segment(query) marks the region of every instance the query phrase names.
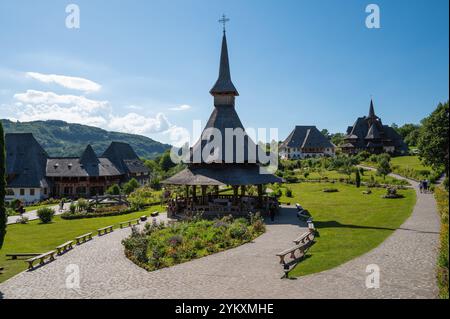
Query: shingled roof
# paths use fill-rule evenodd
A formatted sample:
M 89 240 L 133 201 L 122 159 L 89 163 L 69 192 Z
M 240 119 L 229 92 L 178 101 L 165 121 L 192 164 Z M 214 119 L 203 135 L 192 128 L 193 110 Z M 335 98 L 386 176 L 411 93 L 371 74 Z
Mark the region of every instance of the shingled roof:
M 271 174 L 262 174 L 259 170 L 259 166 L 255 165 L 234 165 L 230 166 L 215 164 L 211 164 L 207 166 L 190 166 L 174 176 L 167 179 L 162 183 L 173 185 L 205 185 L 209 186 L 222 185 L 253 185 L 277 183 L 284 182 L 281 178 Z
M 80 158 L 80 163 L 86 164 L 95 164 L 99 163 L 99 160 L 93 149 L 91 145 L 89 144 L 85 149 Z
M 199 140 L 190 148 L 190 161 L 188 167 L 174 176 L 162 182 L 166 184 L 183 185 L 252 185 L 271 183 L 281 183 L 282 179 L 271 174 L 261 174 L 260 169 L 260 163 L 258 155 L 259 146 L 247 135 L 236 111 L 234 100 L 238 93 L 231 80 L 226 37 L 224 32 L 223 38 L 220 63 L 219 78 L 210 92 L 214 97 L 214 109 Z M 233 129 L 236 133 L 241 132 L 242 143 L 235 136 L 230 143 L 228 138 Z M 203 151 L 208 150 L 210 145 L 217 146 L 218 149 L 211 150 L 209 158 L 203 158 Z M 222 135 L 220 145 L 214 145 L 213 135 L 218 132 Z M 237 150 L 243 155 L 238 157 Z
M 81 162 L 80 158 L 74 158 L 50 158 L 47 160 L 46 175 L 49 177 L 71 177 L 114 176 L 118 176 L 122 175 L 116 167 L 106 158 L 98 158 L 98 163 L 87 163 Z
M 15 188 L 23 187 L 24 188 L 34 188 L 49 187 L 45 179 L 46 164 L 48 156 L 46 152 L 36 140 L 31 133 L 9 133 L 5 135 L 6 151 L 6 169 L 8 177 L 8 187 Z
M 50 177 L 68 177 L 109 176 L 118 176 L 122 174 L 108 158 L 98 158 L 91 145 L 88 145 L 85 149 L 80 157 L 49 158 L 47 161 L 46 170 L 46 175 Z
M 333 148 L 334 146 L 327 137 L 326 137 L 318 130 L 316 126 L 296 126 L 286 139 L 281 145 L 280 148 L 286 148 L 284 147 L 293 148 Z
M 237 97 L 239 94 L 233 83 L 232 84 L 229 62 L 226 35 L 224 31 L 222 40 L 222 44 L 220 62 L 219 72 L 219 76 L 216 82 L 210 92 L 212 95 L 219 94 L 232 94 Z
M 394 146 L 397 151 L 406 152 L 408 148 L 399 134 L 394 129 L 387 125 L 384 125 L 379 117 L 375 115 L 373 100 L 371 100 L 369 110 L 369 115 L 357 118 L 353 126 L 348 127 L 346 136 L 345 137 L 345 143 L 341 148 L 356 148 L 361 149 L 378 147 L 389 146 Z
M 367 134 L 365 138 L 366 139 L 375 140 L 380 139 L 381 136 L 376 124 L 371 124 Z
M 120 142 L 112 142 L 107 149 L 103 153 L 102 157 L 109 159 L 117 168 L 122 174 L 129 173 L 147 173 L 150 171 L 139 158 L 130 145 L 126 143 Z

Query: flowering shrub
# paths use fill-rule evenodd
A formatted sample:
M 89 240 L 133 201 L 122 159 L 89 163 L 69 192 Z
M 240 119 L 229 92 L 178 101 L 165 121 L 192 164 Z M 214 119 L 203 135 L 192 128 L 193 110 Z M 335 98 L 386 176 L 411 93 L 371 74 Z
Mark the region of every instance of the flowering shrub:
M 184 262 L 238 246 L 251 240 L 265 232 L 265 226 L 262 219 L 259 214 L 250 215 L 250 220 L 243 218 L 234 219 L 231 215 L 218 220 L 209 220 L 197 219 L 189 221 L 178 222 L 168 227 L 162 223 L 156 222 L 147 223 L 142 232 L 135 231 L 127 238 L 122 241 L 125 249 L 125 253 L 128 258 L 140 266 L 150 271 L 170 266 Z M 144 250 L 146 255 L 143 256 Z

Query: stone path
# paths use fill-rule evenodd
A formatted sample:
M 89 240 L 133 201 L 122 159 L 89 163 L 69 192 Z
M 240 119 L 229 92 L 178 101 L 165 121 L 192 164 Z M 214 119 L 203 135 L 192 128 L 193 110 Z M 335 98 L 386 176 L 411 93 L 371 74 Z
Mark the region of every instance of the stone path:
M 63 211 L 60 211 L 59 209 L 59 205 L 52 206 L 49 208 L 53 208 L 55 211 L 55 215 L 59 215 L 68 210 L 70 203 L 66 203 L 65 205 L 64 203 L 64 207 Z M 38 219 L 37 212 L 37 210 L 34 210 L 27 212 L 22 215 L 28 217 L 29 221 Z M 7 224 L 13 224 L 17 222 L 17 220 L 22 216 L 18 215 L 14 215 L 16 216 L 8 216 Z
M 130 233 L 129 229 L 117 230 L 110 234 L 93 240 L 58 258 L 54 262 L 30 272 L 26 271 L 0 284 L 0 293 L 5 298 L 221 298 L 437 298 L 437 291 L 435 273 L 435 263 L 437 254 L 439 222 L 433 195 L 418 193 L 418 199 L 412 215 L 406 222 L 378 247 L 364 255 L 331 270 L 291 280 L 281 280 L 282 271 L 275 254 L 291 245 L 293 239 L 304 231 L 296 218 L 295 209 L 284 207 L 275 223 L 268 222 L 267 232 L 251 243 L 223 252 L 172 267 L 152 272 L 147 272 L 132 263 L 124 257 L 121 240 Z M 66 277 L 65 268 L 71 264 L 77 264 L 80 270 L 80 289 L 67 289 L 65 285 Z M 380 289 L 367 289 L 365 285 L 367 273 L 365 267 L 370 264 L 377 264 L 380 269 Z

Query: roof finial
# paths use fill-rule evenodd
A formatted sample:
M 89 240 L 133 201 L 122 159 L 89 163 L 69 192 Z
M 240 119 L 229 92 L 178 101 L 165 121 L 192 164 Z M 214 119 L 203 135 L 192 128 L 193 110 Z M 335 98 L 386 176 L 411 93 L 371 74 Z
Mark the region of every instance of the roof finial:
M 227 15 L 223 14 L 221 18 L 221 19 L 218 20 L 219 23 L 223 24 L 223 31 L 225 34 L 226 30 L 226 23 L 230 21 L 230 19 L 225 16 Z
M 375 114 L 373 102 L 373 97 L 371 94 L 371 98 L 369 112 L 369 118 L 375 118 Z

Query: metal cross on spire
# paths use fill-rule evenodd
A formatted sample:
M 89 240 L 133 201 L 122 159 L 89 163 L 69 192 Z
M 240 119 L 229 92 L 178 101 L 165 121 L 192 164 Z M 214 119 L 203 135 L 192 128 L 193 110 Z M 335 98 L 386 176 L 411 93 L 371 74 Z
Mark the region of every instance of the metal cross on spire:
M 226 30 L 226 23 L 230 21 L 230 19 L 225 16 L 227 15 L 223 14 L 220 20 L 217 21 L 222 24 L 223 24 L 223 31 L 225 34 Z

